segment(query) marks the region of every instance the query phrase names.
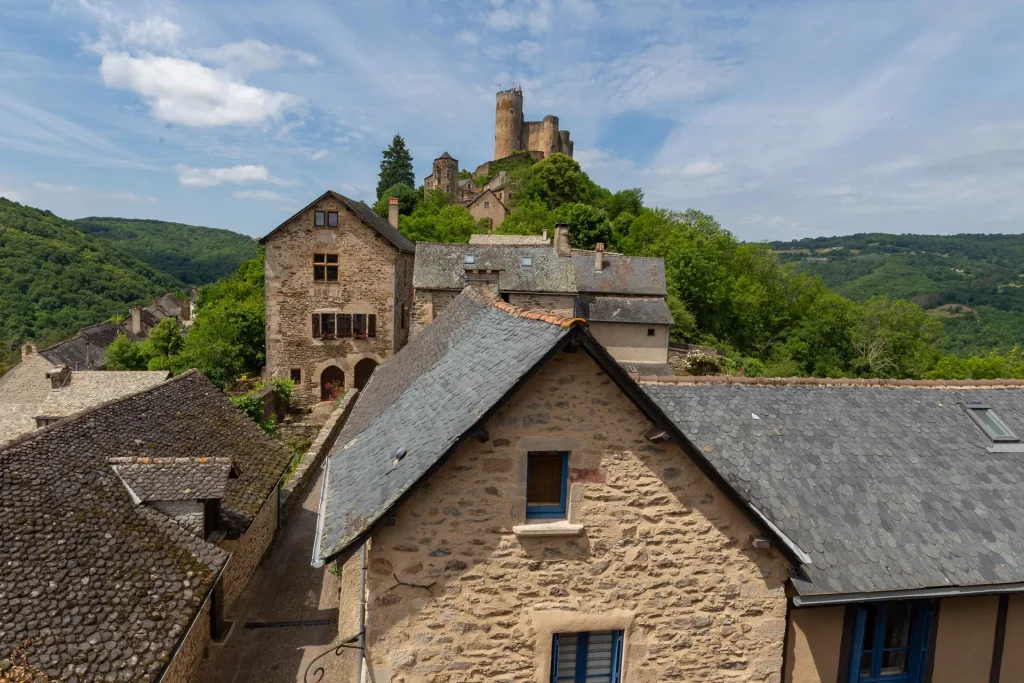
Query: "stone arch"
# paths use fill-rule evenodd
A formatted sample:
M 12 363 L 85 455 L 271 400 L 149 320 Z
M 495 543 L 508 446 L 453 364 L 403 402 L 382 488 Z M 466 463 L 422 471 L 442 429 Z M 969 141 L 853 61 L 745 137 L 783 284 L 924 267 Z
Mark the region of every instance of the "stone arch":
M 355 364 L 354 373 L 354 384 L 356 388 L 360 390 L 364 389 L 374 370 L 378 367 L 379 363 L 372 358 L 363 358 Z
M 331 394 L 334 386 L 345 388 L 346 374 L 338 365 L 331 364 L 322 370 L 319 375 L 318 384 L 321 401 L 332 400 Z
M 342 371 L 346 384 L 346 388 L 350 386 L 353 368 L 344 357 L 337 357 L 320 362 L 315 367 L 311 376 L 312 385 L 311 389 L 313 401 L 319 401 L 321 394 L 321 386 L 320 378 L 322 374 L 328 367 L 335 366 Z

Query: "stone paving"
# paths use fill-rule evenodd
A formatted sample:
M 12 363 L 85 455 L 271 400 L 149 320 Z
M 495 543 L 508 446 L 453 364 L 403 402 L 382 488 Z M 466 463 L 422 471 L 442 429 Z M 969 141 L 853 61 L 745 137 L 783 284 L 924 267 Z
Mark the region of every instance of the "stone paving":
M 302 682 L 307 665 L 339 638 L 337 625 L 340 582 L 328 569 L 315 569 L 310 565 L 322 479 L 322 474 L 305 490 L 302 505 L 287 519 L 271 552 L 228 617 L 235 624 L 224 643 L 210 645 L 210 655 L 200 667 L 199 683 L 283 683 Z M 330 625 L 312 626 L 293 625 L 265 628 L 245 628 L 246 623 L 287 622 L 326 619 L 331 621 Z M 331 666 L 333 655 L 325 660 L 327 674 L 320 683 L 339 683 L 343 680 L 337 666 Z M 310 676 L 307 681 L 318 680 Z

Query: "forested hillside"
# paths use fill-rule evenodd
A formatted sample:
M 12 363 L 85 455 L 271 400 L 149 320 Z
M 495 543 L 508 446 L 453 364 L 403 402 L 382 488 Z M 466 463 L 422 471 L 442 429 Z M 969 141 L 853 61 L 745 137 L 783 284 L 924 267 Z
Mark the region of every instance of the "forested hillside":
M 75 225 L 50 213 L 0 198 L 0 345 L 6 349 L 30 338 L 43 345 L 71 336 L 80 328 L 126 313 L 129 306 L 138 301 L 184 289 L 183 283 L 143 262 L 109 243 L 79 230 Z
M 820 275 L 832 290 L 858 302 L 880 295 L 910 300 L 942 322 L 944 328 L 943 349 L 961 355 L 978 354 L 993 349 L 1006 350 L 1024 341 L 1024 235 L 969 235 L 937 236 L 868 233 L 846 236 L 771 243 L 781 263 L 792 263 L 797 271 Z
M 153 220 L 90 217 L 76 220 L 72 222 L 83 231 L 108 241 L 157 269 L 189 285 L 200 285 L 214 282 L 235 272 L 243 261 L 255 257 L 258 247 L 250 237 L 227 230 Z

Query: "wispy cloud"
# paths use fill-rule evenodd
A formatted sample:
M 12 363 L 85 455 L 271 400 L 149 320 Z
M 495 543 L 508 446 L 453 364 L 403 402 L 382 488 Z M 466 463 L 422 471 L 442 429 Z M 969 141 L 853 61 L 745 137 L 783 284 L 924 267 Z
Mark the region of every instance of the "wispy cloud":
M 240 165 L 228 168 L 198 168 L 190 167 L 184 164 L 177 164 L 176 169 L 181 185 L 192 187 L 211 187 L 226 183 L 234 184 L 268 183 L 280 185 L 290 185 L 295 183 L 272 176 L 264 165 Z
M 480 42 L 479 36 L 475 33 L 469 30 L 461 30 L 455 37 L 456 42 L 461 45 L 474 46 Z
M 268 190 L 244 190 L 232 192 L 232 196 L 236 199 L 240 199 L 264 201 L 271 201 L 289 203 L 295 203 L 295 200 L 283 196 L 276 192 Z
M 552 20 L 553 8 L 551 0 L 511 0 L 507 2 L 492 3 L 492 7 L 485 15 L 485 23 L 487 27 L 500 31 L 507 31 L 524 28 L 535 34 L 544 33 L 550 29 Z
M 158 202 L 157 197 L 139 195 L 131 192 L 111 192 L 100 195 L 104 198 L 117 201 L 143 205 L 152 205 Z
M 270 45 L 256 39 L 249 38 L 239 42 L 229 43 L 216 48 L 196 50 L 196 54 L 202 59 L 222 66 L 231 71 L 238 73 L 272 70 L 277 69 L 291 62 L 306 66 L 316 66 L 320 60 L 313 54 L 299 50 Z

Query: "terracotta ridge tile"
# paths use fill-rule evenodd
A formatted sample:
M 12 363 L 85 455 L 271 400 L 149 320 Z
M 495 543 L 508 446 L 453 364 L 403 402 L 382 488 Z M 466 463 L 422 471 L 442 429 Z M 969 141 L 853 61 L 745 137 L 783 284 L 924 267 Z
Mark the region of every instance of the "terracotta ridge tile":
M 1024 388 L 1024 380 L 1015 379 L 965 380 L 919 380 L 903 379 L 863 378 L 765 377 L 752 377 L 717 375 L 709 376 L 641 376 L 638 380 L 641 384 L 662 385 L 732 384 L 756 386 L 812 386 L 914 388 L 950 389 L 965 388 Z
M 586 325 L 586 320 L 582 318 L 568 318 L 542 311 L 525 309 L 512 305 L 499 298 L 495 293 L 488 289 L 470 286 L 465 289 L 478 302 L 494 306 L 514 317 L 541 321 L 564 328 L 568 328 L 576 324 Z

